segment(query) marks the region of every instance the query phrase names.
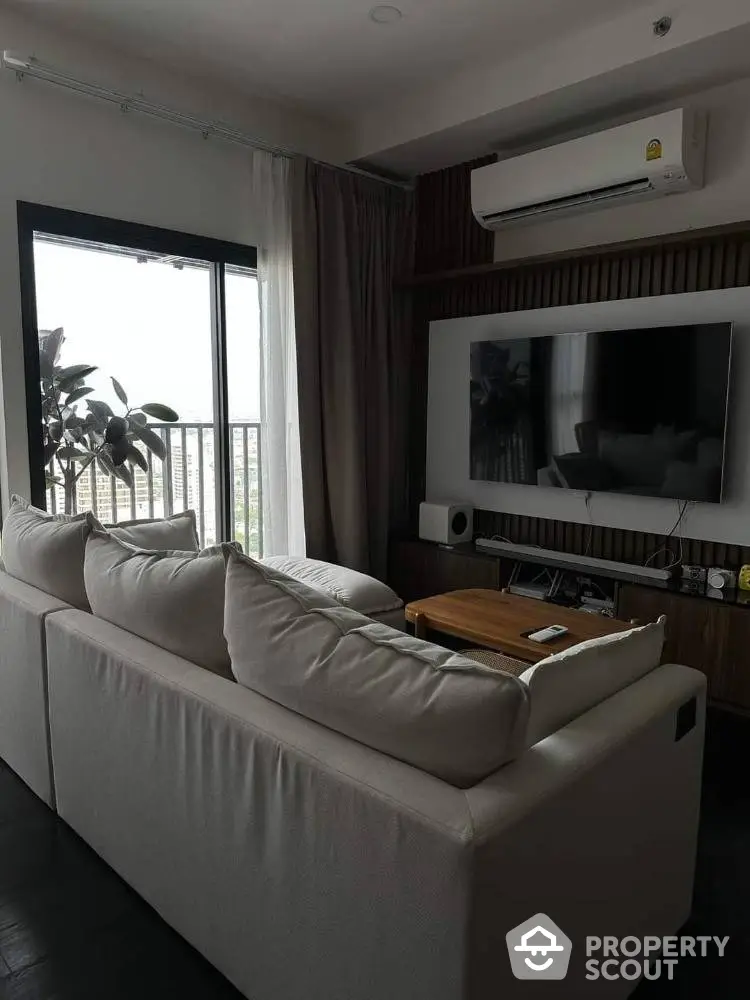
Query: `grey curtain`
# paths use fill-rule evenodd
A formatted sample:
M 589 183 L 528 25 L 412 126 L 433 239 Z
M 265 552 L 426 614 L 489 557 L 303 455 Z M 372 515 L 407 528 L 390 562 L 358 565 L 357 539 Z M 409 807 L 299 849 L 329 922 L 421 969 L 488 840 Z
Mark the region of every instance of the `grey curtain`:
M 411 270 L 413 247 L 413 195 L 393 186 L 300 159 L 295 162 L 293 181 L 293 246 L 300 427 L 307 555 L 334 562 L 385 578 L 389 532 L 401 526 L 407 515 L 408 373 L 411 331 L 407 294 L 393 288 L 393 277 Z

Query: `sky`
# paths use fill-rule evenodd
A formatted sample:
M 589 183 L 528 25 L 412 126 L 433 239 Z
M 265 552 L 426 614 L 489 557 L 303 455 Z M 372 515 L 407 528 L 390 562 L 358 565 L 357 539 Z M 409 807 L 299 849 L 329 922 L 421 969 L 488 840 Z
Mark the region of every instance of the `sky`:
M 210 276 L 208 268 L 176 267 L 158 262 L 139 263 L 134 259 L 72 246 L 62 246 L 36 240 L 34 245 L 38 324 L 40 331 L 64 327 L 65 339 L 60 364 L 96 364 L 100 369 L 85 381 L 95 389 L 92 397 L 107 401 L 116 413 L 125 412 L 112 387 L 110 376 L 119 379 L 132 406 L 150 402 L 163 402 L 176 410 L 182 422 L 211 422 L 213 412 L 211 365 Z M 251 275 L 227 274 L 227 360 L 230 421 L 258 421 L 260 414 L 259 370 L 260 366 L 259 311 L 256 279 Z

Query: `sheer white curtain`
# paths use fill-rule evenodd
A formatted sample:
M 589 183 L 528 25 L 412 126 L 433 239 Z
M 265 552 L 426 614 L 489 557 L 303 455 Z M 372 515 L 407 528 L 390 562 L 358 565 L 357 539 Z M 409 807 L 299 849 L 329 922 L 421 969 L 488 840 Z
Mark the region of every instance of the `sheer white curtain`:
M 261 151 L 252 153 L 252 200 L 257 229 L 258 263 L 258 283 L 261 323 L 261 472 L 264 555 L 306 555 L 300 448 L 292 257 L 290 160 Z

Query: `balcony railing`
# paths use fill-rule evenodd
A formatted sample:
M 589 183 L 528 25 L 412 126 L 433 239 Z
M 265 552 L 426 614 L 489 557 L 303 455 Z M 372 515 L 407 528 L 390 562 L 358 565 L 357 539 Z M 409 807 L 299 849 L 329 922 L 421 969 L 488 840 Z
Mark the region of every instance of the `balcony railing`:
M 73 506 L 74 513 L 90 508 L 101 522 L 110 523 L 141 518 L 164 517 L 186 509 L 195 509 L 201 546 L 214 544 L 217 539 L 215 474 L 214 470 L 215 436 L 213 423 L 197 423 L 148 424 L 165 442 L 166 454 L 163 462 L 151 455 L 147 473 L 135 467 L 133 487 L 129 488 L 115 477 L 103 473 L 96 463 L 92 463 L 77 482 Z M 245 552 L 258 557 L 262 554 L 261 445 L 260 424 L 253 422 L 230 423 L 232 537 L 242 543 Z M 47 507 L 52 512 L 63 511 L 65 502 L 62 487 L 48 490 Z M 50 465 L 50 473 L 59 472 Z

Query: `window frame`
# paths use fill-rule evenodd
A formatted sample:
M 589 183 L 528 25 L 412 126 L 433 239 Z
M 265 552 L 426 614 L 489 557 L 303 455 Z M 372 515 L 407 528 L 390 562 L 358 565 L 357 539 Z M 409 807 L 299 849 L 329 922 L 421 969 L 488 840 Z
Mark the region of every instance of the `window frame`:
M 20 201 L 17 205 L 22 328 L 31 502 L 42 509 L 46 509 L 46 493 L 42 427 L 34 242 L 35 232 L 204 261 L 211 265 L 211 331 L 215 445 L 217 537 L 225 542 L 230 540 L 232 520 L 231 497 L 230 435 L 228 403 L 226 305 L 225 273 L 227 264 L 257 271 L 257 248 L 182 232 Z

